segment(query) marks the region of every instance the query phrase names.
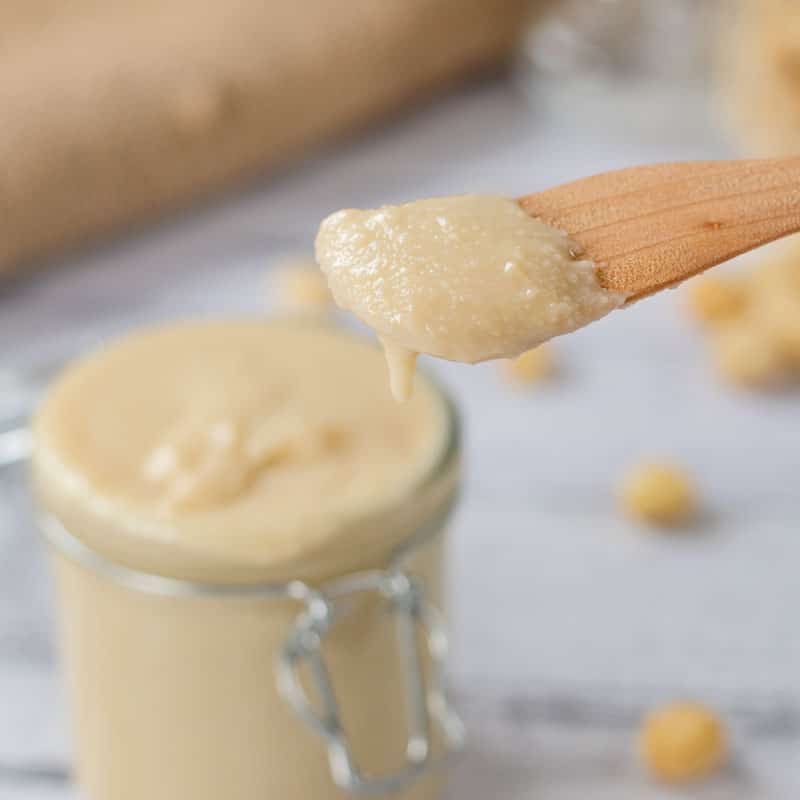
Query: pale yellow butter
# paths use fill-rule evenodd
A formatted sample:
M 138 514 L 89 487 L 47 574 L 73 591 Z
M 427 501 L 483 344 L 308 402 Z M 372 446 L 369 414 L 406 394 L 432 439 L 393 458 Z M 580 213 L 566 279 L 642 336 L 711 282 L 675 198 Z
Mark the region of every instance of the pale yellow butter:
M 513 358 L 553 337 L 580 328 L 620 306 L 626 299 L 599 286 L 593 262 L 575 256 L 575 246 L 564 233 L 527 214 L 514 199 L 489 195 L 466 195 L 430 199 L 372 210 L 343 209 L 323 221 L 316 242 L 317 259 L 328 280 L 336 302 L 376 330 L 384 344 L 392 345 L 389 361 L 395 393 L 402 399 L 410 390 L 414 353 L 425 353 L 455 361 L 473 363 L 496 358 Z
M 379 352 L 361 342 L 320 325 L 242 321 L 219 321 L 178 325 L 137 335 L 75 365 L 53 386 L 35 422 L 34 478 L 47 506 L 98 549 L 135 551 L 146 564 L 157 550 L 170 561 L 175 557 L 240 563 L 254 568 L 284 564 L 335 539 L 343 552 L 351 546 L 348 537 L 364 518 L 394 506 L 433 465 L 442 452 L 447 431 L 445 407 L 430 385 L 422 385 L 411 406 L 399 410 L 383 383 Z

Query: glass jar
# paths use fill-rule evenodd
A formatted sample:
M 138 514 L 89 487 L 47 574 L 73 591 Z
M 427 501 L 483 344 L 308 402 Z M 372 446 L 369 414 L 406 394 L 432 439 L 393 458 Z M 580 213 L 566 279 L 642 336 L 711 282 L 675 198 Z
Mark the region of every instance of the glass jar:
M 460 724 L 446 701 L 440 672 L 447 643 L 440 617 L 444 528 L 457 491 L 460 451 L 458 419 L 452 405 L 434 388 L 446 411 L 444 444 L 431 469 L 394 505 L 373 519 L 371 535 L 345 552 L 335 547 L 323 548 L 288 572 L 265 572 L 261 578 L 231 574 L 227 566 L 183 570 L 151 553 L 146 566 L 125 554 L 118 558 L 74 526 L 78 523 L 46 499 L 41 518 L 55 576 L 68 692 L 77 733 L 76 774 L 88 800 L 252 800 L 256 798 L 332 800 L 357 794 L 390 795 L 410 800 L 431 800 L 438 796 L 443 776 L 436 767 L 461 738 Z
M 535 114 L 562 128 L 570 135 L 575 131 L 590 130 L 593 135 L 646 141 L 662 141 L 665 127 L 673 137 L 694 137 L 708 125 L 706 109 L 709 45 L 717 26 L 718 2 L 712 0 L 562 0 L 547 5 L 534 19 L 520 46 L 518 81 Z

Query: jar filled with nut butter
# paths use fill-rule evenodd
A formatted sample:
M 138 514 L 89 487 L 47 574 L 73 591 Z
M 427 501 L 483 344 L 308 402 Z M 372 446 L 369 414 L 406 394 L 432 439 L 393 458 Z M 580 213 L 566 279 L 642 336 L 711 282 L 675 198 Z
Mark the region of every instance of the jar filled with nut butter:
M 380 352 L 347 334 L 308 323 L 245 321 L 188 322 L 131 336 L 69 366 L 50 388 L 33 423 L 32 478 L 55 578 L 68 697 L 74 722 L 76 776 L 87 800 L 255 800 L 336 800 L 357 794 L 428 800 L 439 797 L 445 753 L 459 745 L 461 730 L 443 691 L 442 666 L 446 641 L 440 614 L 444 528 L 458 487 L 460 450 L 457 418 L 450 403 L 430 380 L 420 377 L 412 400 L 400 406 L 390 396 Z

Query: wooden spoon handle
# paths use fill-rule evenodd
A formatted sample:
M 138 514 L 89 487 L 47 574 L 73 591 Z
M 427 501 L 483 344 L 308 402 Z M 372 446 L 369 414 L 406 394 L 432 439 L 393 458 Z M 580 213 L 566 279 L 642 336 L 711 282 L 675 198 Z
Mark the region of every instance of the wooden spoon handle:
M 628 294 L 629 302 L 678 283 L 710 267 L 776 239 L 800 230 L 800 157 L 730 161 L 689 162 L 636 167 L 586 178 L 519 199 L 525 211 L 566 232 L 597 265 L 599 279 L 603 287 Z

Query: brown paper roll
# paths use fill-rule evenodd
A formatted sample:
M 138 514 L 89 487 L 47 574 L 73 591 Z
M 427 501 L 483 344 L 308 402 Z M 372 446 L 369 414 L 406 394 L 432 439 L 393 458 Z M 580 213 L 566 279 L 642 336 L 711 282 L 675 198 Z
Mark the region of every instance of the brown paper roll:
M 37 0 L 0 12 L 0 274 L 98 234 L 153 216 L 230 182 L 267 171 L 329 137 L 351 129 L 459 75 L 507 56 L 523 29 L 530 0 L 240 0 L 160 3 L 155 0 L 130 0 L 125 5 L 88 0 L 68 4 Z

